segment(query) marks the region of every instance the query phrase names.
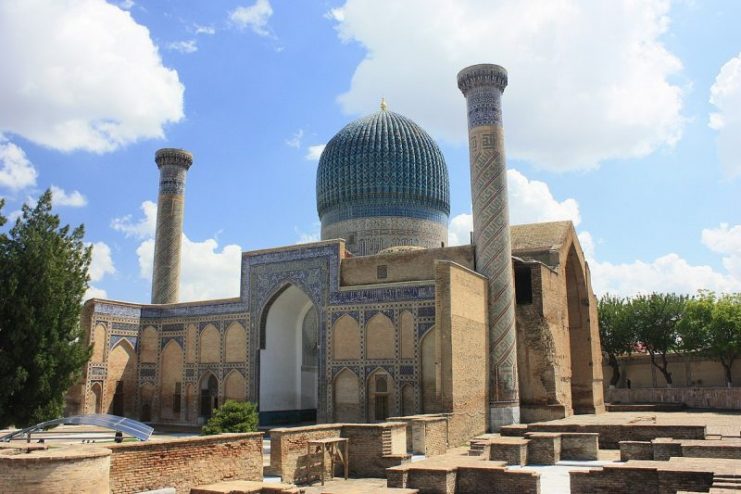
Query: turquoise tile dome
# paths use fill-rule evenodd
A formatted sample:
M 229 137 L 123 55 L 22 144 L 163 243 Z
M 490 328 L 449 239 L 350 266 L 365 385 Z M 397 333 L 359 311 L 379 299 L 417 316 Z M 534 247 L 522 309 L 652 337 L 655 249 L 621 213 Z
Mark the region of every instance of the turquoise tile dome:
M 384 109 L 352 122 L 339 131 L 328 143 L 323 151 L 318 165 L 316 187 L 318 213 L 323 224 L 353 219 L 383 216 L 417 218 L 430 220 L 447 225 L 449 210 L 449 181 L 446 163 L 436 143 L 420 126 L 402 115 Z

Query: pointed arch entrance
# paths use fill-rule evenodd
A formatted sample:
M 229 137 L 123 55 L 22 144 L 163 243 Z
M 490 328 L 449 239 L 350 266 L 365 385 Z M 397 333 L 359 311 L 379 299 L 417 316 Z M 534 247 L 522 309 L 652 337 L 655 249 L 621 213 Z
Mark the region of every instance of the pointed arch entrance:
M 571 369 L 571 396 L 574 413 L 595 413 L 594 408 L 592 361 L 588 295 L 584 272 L 578 255 L 574 246 L 572 245 L 568 254 L 565 271 L 566 277 L 569 334 Z
M 260 413 L 260 425 L 267 425 L 306 422 L 312 422 L 316 420 L 318 397 L 318 343 L 319 319 L 316 307 L 304 291 L 292 284 L 287 284 L 275 293 L 263 308 L 260 323 L 259 390 L 258 404 Z

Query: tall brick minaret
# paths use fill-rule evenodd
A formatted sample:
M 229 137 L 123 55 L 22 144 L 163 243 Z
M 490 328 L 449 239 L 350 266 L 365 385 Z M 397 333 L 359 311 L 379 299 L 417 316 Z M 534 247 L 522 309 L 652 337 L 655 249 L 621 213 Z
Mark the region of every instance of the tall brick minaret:
M 519 404 L 513 275 L 512 268 L 504 140 L 502 118 L 501 97 L 508 81 L 506 69 L 489 63 L 469 66 L 458 73 L 458 87 L 466 98 L 467 106 L 473 215 L 473 242 L 475 246 L 477 271 L 488 277 L 489 293 L 488 307 L 490 348 L 490 429 L 496 430 L 505 425 L 519 422 L 520 411 Z
M 165 148 L 157 151 L 155 155 L 155 161 L 160 171 L 159 191 L 153 272 L 152 283 L 151 303 L 156 304 L 174 303 L 178 301 L 178 297 L 180 270 L 180 259 L 183 225 L 185 181 L 187 172 L 193 163 L 192 153 L 181 149 Z

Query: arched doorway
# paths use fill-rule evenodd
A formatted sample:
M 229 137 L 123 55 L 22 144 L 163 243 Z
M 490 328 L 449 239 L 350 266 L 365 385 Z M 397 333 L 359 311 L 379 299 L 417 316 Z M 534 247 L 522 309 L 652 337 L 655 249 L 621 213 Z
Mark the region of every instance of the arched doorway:
M 593 379 L 591 341 L 589 314 L 589 303 L 586 282 L 581 262 L 573 244 L 568 253 L 565 271 L 566 277 L 569 337 L 570 347 L 571 375 L 571 390 L 572 406 L 575 413 L 594 413 Z
M 308 422 L 315 422 L 318 397 L 318 346 L 319 316 L 316 308 L 310 299 L 301 289 L 291 284 L 276 293 L 262 311 L 260 334 L 259 400 L 260 424 L 265 425 Z
M 218 408 L 218 381 L 214 375 L 209 373 L 202 378 L 200 389 L 200 416 L 204 421 L 209 419 L 212 415 L 214 409 Z

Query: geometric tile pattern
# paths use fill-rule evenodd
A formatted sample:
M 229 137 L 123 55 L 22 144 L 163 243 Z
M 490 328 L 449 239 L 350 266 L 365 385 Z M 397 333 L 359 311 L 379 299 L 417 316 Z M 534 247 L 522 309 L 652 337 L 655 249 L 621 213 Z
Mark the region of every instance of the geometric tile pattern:
M 488 278 L 489 292 L 488 309 L 490 332 L 490 361 L 491 369 L 490 400 L 493 407 L 515 407 L 519 406 L 518 391 L 514 296 L 506 174 L 506 167 L 501 110 L 501 95 L 507 84 L 507 73 L 502 67 L 487 64 L 468 67 L 458 74 L 458 85 L 466 98 L 468 112 L 470 157 L 474 230 L 473 239 L 476 249 L 476 270 Z

